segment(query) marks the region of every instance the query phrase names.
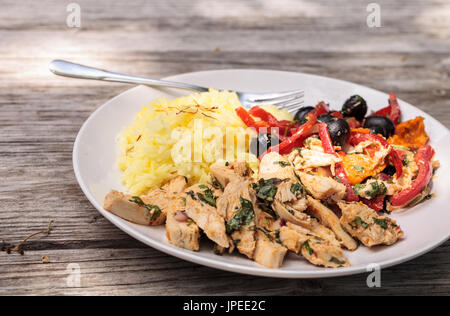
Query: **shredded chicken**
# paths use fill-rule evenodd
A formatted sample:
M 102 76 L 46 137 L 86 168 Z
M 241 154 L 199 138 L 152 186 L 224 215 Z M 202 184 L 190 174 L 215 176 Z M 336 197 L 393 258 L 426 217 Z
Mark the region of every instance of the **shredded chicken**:
M 342 215 L 340 222 L 345 229 L 353 236 L 361 241 L 365 246 L 370 247 L 383 244 L 386 245 L 391 245 L 398 241 L 403 235 L 403 232 L 394 220 L 384 216 L 380 216 L 373 210 L 362 203 L 351 203 L 339 202 L 338 204 L 342 211 Z
M 329 177 L 320 176 L 316 175 L 312 175 L 303 172 L 299 172 L 299 176 L 303 184 L 313 197 L 320 200 L 325 200 L 329 199 L 335 201 L 342 200 L 345 196 L 346 192 L 346 188 L 344 185 Z
M 206 184 L 197 184 L 186 189 L 184 196 L 186 200 L 186 213 L 204 232 L 208 238 L 224 248 L 229 248 L 229 242 L 225 227 L 225 220 L 219 213 L 214 205 L 208 204 L 205 200 L 207 194 L 205 191 L 209 190 L 212 192 L 212 196 L 215 197 L 220 193 L 212 187 Z
M 333 244 L 310 231 L 302 227 L 289 223 L 285 226 L 281 227 L 279 237 L 282 244 L 290 250 L 300 255 L 304 256 L 307 260 L 313 264 L 326 267 L 344 267 L 349 266 L 349 262 L 345 257 L 343 252 L 340 246 Z
M 310 212 L 319 220 L 321 224 L 329 228 L 333 231 L 336 236 L 347 249 L 352 250 L 357 249 L 358 245 L 354 239 L 343 229 L 337 216 L 334 212 L 325 206 L 319 201 L 309 196 L 308 195 L 309 208 Z

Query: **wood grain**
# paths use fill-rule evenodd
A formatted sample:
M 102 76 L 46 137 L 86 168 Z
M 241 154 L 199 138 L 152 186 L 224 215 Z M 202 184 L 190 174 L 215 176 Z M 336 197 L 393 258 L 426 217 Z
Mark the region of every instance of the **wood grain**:
M 81 192 L 73 174 L 71 157 L 73 142 L 81 125 L 96 107 L 129 87 L 124 85 L 82 81 L 52 76 L 47 69 L 48 62 L 56 57 L 106 68 L 148 76 L 161 77 L 191 71 L 232 68 L 262 68 L 306 72 L 344 79 L 385 91 L 395 90 L 398 96 L 431 114 L 446 126 L 450 127 L 450 7 L 447 1 L 377 1 L 381 6 L 382 28 L 366 27 L 367 1 L 297 1 L 293 0 L 221 1 L 156 0 L 152 1 L 78 1 L 82 10 L 82 28 L 74 31 L 66 26 L 66 3 L 54 0 L 22 1 L 5 0 L 0 5 L 0 180 L 0 241 L 14 245 L 31 232 L 44 229 L 51 218 L 55 220 L 53 234 L 32 241 L 26 246 L 24 255 L 0 253 L 0 295 L 28 294 L 75 295 L 304 295 L 347 294 L 351 295 L 450 294 L 450 242 L 415 260 L 383 271 L 381 289 L 371 289 L 366 286 L 366 275 L 314 280 L 282 280 L 240 275 L 199 266 L 161 253 L 136 241 L 120 231 L 98 214 Z M 81 288 L 67 287 L 68 263 L 80 264 L 81 272 Z M 45 255 L 52 262 L 44 265 L 40 259 Z

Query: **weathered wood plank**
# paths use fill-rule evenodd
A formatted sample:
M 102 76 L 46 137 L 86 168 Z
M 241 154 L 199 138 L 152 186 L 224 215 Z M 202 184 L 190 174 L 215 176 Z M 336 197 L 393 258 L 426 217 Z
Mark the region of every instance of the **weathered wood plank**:
M 352 81 L 385 91 L 395 90 L 400 97 L 429 113 L 450 128 L 450 7 L 447 0 L 378 1 L 382 10 L 382 28 L 371 29 L 366 26 L 366 1 L 293 1 L 239 1 L 229 0 L 195 1 L 164 0 L 150 1 L 95 1 L 79 0 L 82 10 L 82 30 L 73 30 L 66 27 L 66 3 L 57 0 L 23 1 L 4 0 L 0 10 L 0 88 L 0 240 L 14 245 L 30 233 L 45 228 L 50 219 L 56 220 L 51 236 L 36 239 L 27 244 L 25 256 L 0 252 L 0 295 L 24 294 L 127 295 L 181 295 L 224 295 L 381 294 L 450 294 L 450 241 L 416 260 L 382 271 L 382 289 L 367 289 L 364 275 L 322 280 L 281 280 L 240 275 L 211 269 L 173 258 L 141 244 L 120 231 L 97 213 L 80 191 L 72 170 L 72 146 L 80 126 L 96 107 L 129 87 L 125 85 L 91 82 L 55 77 L 47 69 L 48 62 L 57 57 L 119 71 L 158 77 L 199 70 L 236 68 L 261 68 L 306 72 Z M 66 285 L 68 263 L 80 264 L 82 288 L 71 288 Z M 41 264 L 43 255 L 50 256 L 51 264 Z

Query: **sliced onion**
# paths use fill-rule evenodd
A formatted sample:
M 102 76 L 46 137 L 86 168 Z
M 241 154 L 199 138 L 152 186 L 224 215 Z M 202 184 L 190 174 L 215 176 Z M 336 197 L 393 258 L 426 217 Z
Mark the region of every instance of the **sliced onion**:
M 180 211 L 176 212 L 176 213 L 174 217 L 176 221 L 181 222 L 185 222 L 189 219 L 188 215 L 184 212 L 186 211 Z

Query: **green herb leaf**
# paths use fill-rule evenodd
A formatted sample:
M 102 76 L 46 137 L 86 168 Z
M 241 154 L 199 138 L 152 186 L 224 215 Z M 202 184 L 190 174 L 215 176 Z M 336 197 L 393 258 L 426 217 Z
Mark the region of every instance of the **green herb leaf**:
M 353 189 L 355 193 L 356 194 L 358 195 L 361 190 L 365 188 L 365 185 L 363 184 L 355 184 L 353 187 Z
M 240 197 L 241 209 L 240 211 L 236 213 L 232 219 L 226 224 L 227 232 L 230 233 L 236 230 L 239 230 L 241 227 L 250 223 L 254 220 L 254 212 L 252 202 L 244 198 Z
M 258 187 L 254 190 L 256 190 L 256 194 L 258 198 L 271 202 L 272 202 L 278 190 L 277 185 L 278 184 L 282 182 L 282 180 L 274 178 L 268 180 L 260 179 L 258 183 Z
M 160 208 L 158 206 L 150 204 L 145 204 L 141 198 L 137 196 L 133 196 L 131 200 L 129 200 L 129 201 L 137 204 L 144 207 L 150 212 L 152 213 L 152 215 L 150 219 L 152 221 L 156 220 L 160 216 L 162 212 Z
M 304 188 L 302 184 L 298 183 L 294 183 L 291 187 L 290 191 L 295 195 L 297 196 L 297 195 L 302 193 L 304 192 Z
M 380 194 L 382 194 L 386 193 L 386 188 L 384 184 L 382 182 L 380 183 L 377 181 L 372 181 L 374 182 L 370 182 L 370 184 L 372 188 L 372 190 L 366 191 L 365 194 L 370 197 L 373 198 Z
M 384 229 L 387 229 L 388 227 L 386 219 L 378 219 L 374 217 L 373 218 L 374 223 L 378 225 Z
M 308 240 L 306 241 L 305 241 L 301 247 L 302 250 L 303 247 L 308 251 L 309 255 L 313 255 L 314 254 L 314 250 L 311 247 Z
M 270 206 L 265 203 L 258 203 L 259 208 L 264 212 L 268 214 L 274 218 L 274 219 L 278 219 L 278 215 L 277 214 Z
M 274 164 L 278 164 L 283 167 L 291 166 L 291 163 L 290 162 L 280 161 L 275 161 Z
M 208 187 L 205 185 L 199 185 L 199 188 L 204 189 L 205 189 L 203 193 L 197 192 L 197 196 L 199 200 L 204 202 L 211 206 L 216 207 L 216 199 L 218 198 L 213 195 L 213 191 Z
M 357 229 L 358 225 L 358 224 L 365 229 L 366 228 L 370 225 L 369 224 L 365 222 L 360 218 L 362 217 L 357 216 L 356 217 L 352 222 Z
M 335 257 L 331 257 L 331 259 L 329 261 L 334 263 L 338 265 L 343 265 L 347 262 L 343 261 L 342 261 Z

